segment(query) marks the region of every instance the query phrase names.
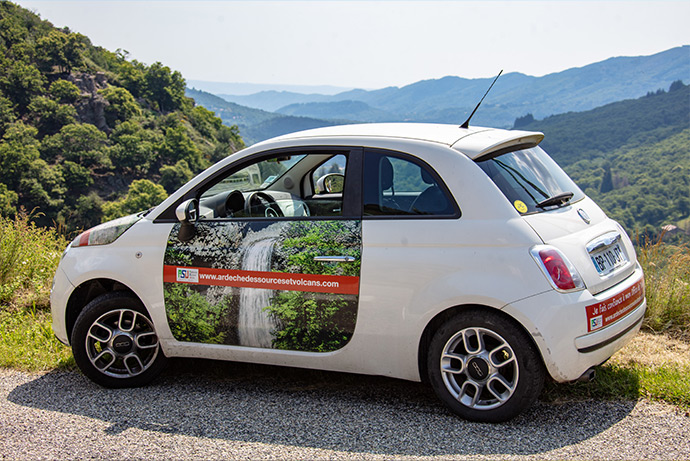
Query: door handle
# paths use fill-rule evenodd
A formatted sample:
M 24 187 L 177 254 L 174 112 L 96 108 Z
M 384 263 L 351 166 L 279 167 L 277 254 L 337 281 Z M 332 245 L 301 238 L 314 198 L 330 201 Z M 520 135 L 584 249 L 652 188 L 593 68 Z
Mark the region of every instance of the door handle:
M 312 259 L 317 262 L 330 262 L 345 263 L 349 263 L 354 262 L 357 258 L 350 256 L 316 256 Z

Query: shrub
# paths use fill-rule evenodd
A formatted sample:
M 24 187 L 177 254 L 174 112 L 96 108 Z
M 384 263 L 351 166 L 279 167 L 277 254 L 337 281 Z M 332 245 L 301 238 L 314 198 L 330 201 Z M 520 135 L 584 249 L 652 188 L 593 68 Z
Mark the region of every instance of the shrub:
M 643 327 L 648 330 L 656 333 L 665 332 L 673 336 L 690 340 L 690 247 L 686 244 L 678 246 L 663 243 L 661 237 L 655 242 L 645 241 L 639 250 L 639 260 L 645 273 L 647 305 L 647 312 Z
M 54 274 L 62 253 L 67 243 L 64 237 L 60 235 L 53 229 L 40 228 L 30 221 L 30 216 L 21 210 L 15 219 L 0 217 L 0 304 L 14 306 L 30 306 L 34 305 L 40 308 L 46 308 L 49 304 L 49 292 Z

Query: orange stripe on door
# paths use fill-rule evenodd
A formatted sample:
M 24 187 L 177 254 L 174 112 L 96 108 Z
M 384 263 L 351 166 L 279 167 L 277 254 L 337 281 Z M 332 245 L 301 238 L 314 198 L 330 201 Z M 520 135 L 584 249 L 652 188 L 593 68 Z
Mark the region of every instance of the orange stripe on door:
M 277 290 L 313 292 L 345 294 L 359 294 L 359 277 L 353 276 L 343 276 L 272 272 L 233 270 L 195 267 L 164 265 L 163 280 L 168 283 L 184 283 L 208 286 L 222 286 L 254 288 Z

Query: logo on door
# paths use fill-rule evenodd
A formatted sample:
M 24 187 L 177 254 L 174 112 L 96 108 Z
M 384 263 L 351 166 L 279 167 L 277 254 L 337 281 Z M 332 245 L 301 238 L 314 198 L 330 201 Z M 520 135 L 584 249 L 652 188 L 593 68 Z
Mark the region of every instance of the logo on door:
M 200 282 L 199 281 L 199 273 L 198 269 L 182 268 L 177 267 L 176 272 L 176 282 L 196 283 Z

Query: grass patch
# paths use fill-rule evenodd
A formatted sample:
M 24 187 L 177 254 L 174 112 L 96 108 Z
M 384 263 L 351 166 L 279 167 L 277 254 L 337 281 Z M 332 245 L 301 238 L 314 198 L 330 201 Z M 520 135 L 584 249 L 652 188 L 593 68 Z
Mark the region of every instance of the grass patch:
M 51 323 L 51 315 L 48 309 L 51 283 L 62 253 L 68 242 L 54 229 L 41 228 L 32 223 L 30 215 L 21 211 L 15 219 L 0 217 L 0 367 L 6 367 L 29 371 L 40 371 L 58 368 L 71 368 L 75 366 L 70 349 L 59 342 L 53 334 Z
M 664 244 L 660 238 L 656 243 L 645 242 L 638 250 L 638 257 L 645 274 L 645 279 L 647 303 L 647 312 L 643 325 L 643 329 L 658 333 L 663 332 L 677 338 L 690 339 L 690 248 L 689 244 L 676 245 Z
M 588 383 L 558 384 L 552 383 L 548 384 L 542 398 L 547 401 L 558 401 L 576 399 L 623 399 L 634 400 L 642 398 L 674 404 L 684 408 L 690 408 L 690 344 L 665 335 L 657 335 L 643 332 L 634 338 L 632 342 L 616 354 L 604 365 L 597 367 L 595 380 Z
M 0 367 L 14 368 L 26 371 L 43 371 L 57 368 L 66 369 L 74 368 L 75 364 L 70 349 L 58 341 L 55 337 L 52 330 L 50 313 L 36 308 L 9 308 L 5 306 L 0 309 Z

